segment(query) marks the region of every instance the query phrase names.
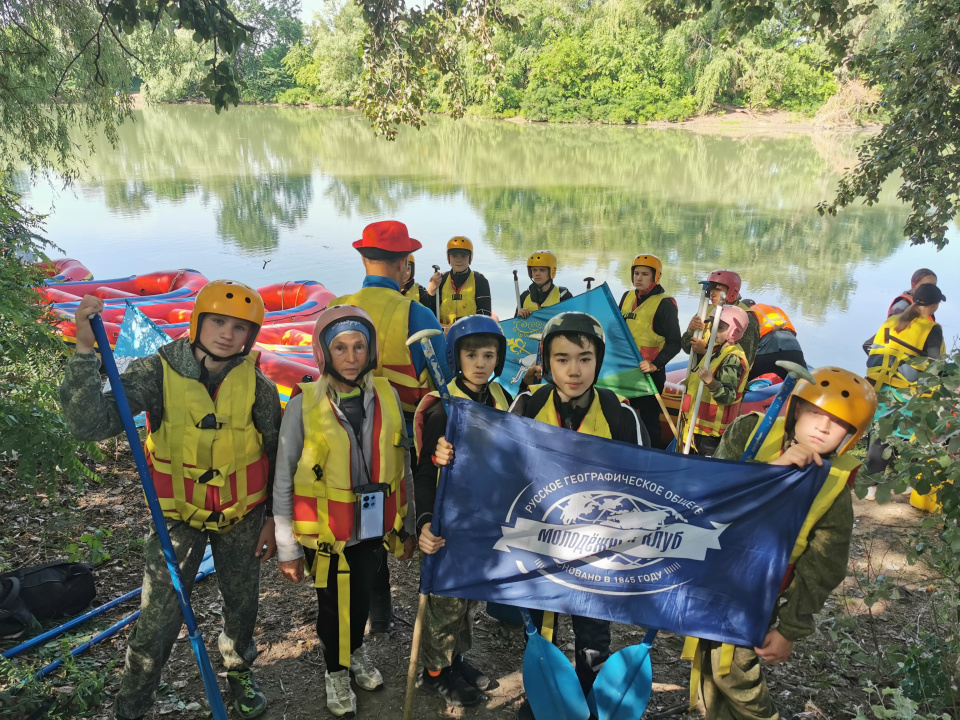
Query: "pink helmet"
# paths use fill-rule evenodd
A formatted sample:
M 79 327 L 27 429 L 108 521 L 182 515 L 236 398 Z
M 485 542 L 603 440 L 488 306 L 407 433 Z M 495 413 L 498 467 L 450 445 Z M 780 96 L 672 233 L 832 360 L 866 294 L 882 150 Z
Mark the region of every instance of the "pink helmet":
M 720 321 L 726 323 L 730 329 L 727 338 L 729 341 L 738 342 L 743 336 L 749 324 L 749 319 L 747 313 L 742 309 L 735 305 L 726 305 L 721 308 Z
M 708 282 L 712 283 L 725 285 L 728 289 L 725 302 L 730 303 L 735 303 L 738 299 L 742 283 L 740 276 L 735 272 L 727 270 L 718 270 L 711 273 L 708 278 Z
M 361 379 L 366 374 L 377 367 L 378 361 L 378 350 L 376 330 L 371 317 L 361 308 L 349 305 L 335 305 L 327 308 L 321 312 L 317 318 L 312 337 L 312 345 L 314 357 L 321 375 L 326 371 L 338 379 L 343 380 L 333 371 L 329 353 L 329 341 L 325 341 L 324 337 L 327 330 L 336 323 L 346 321 L 356 323 L 355 329 L 362 332 L 360 326 L 365 327 L 368 334 L 370 350 L 367 365 L 361 372 L 357 380 Z M 344 330 L 350 330 L 349 326 L 345 326 Z

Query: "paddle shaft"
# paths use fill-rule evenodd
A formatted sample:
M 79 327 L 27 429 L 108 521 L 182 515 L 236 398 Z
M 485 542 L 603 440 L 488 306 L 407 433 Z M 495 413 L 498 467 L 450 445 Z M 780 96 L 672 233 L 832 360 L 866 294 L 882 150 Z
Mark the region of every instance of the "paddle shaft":
M 209 703 L 214 720 L 227 720 L 227 716 L 216 678 L 209 661 L 189 598 L 184 588 L 177 558 L 156 493 L 146 459 L 102 319 L 98 314 L 90 318 L 90 323 L 97 341 L 105 371 L 108 376 L 119 412 L 140 477 L 142 486 L 168 569 L 173 587 L 178 599 Z
M 406 691 L 403 720 L 411 720 L 412 716 L 416 677 L 416 672 L 419 656 L 424 618 L 428 596 L 420 593 L 417 613 L 415 621 L 407 677 Z
M 441 312 L 440 308 L 441 302 L 442 277 L 441 281 L 437 288 L 435 296 L 435 301 L 436 317 L 438 321 L 442 326 L 441 317 Z M 433 265 L 434 272 L 440 273 L 440 267 L 437 265 Z
M 518 277 L 518 272 L 515 270 L 513 270 L 513 274 L 515 289 L 516 300 L 517 310 L 517 316 L 521 308 L 521 294 Z
M 687 418 L 688 427 L 686 430 L 686 438 L 683 451 L 683 454 L 689 454 L 690 448 L 692 444 L 695 426 L 705 386 L 705 383 L 701 381 L 698 386 L 696 397 L 694 402 L 691 407 L 691 411 Z M 713 318 L 709 340 L 703 360 L 706 361 L 708 366 L 713 354 L 720 321 L 720 317 L 722 305 L 717 305 L 714 311 Z
M 789 371 L 777 395 L 771 403 L 757 427 L 741 458 L 741 463 L 753 460 L 773 426 L 782 407 L 801 378 L 806 379 L 810 382 L 814 382 L 813 377 L 805 368 L 787 361 L 777 361 L 778 365 Z
M 703 292 L 701 292 L 697 315 L 700 319 L 704 323 L 709 305 L 709 299 L 706 293 L 705 287 L 705 283 L 701 282 Z M 697 363 L 696 354 L 691 348 L 688 360 L 688 366 L 682 383 L 685 387 Z M 678 428 L 682 428 L 684 415 L 682 407 L 678 414 L 678 420 L 677 424 Z M 693 339 L 701 339 L 703 334 L 703 329 L 693 332 Z
M 85 652 L 91 647 L 114 635 L 120 630 L 135 621 L 140 615 L 139 609 L 108 628 L 94 636 L 89 640 L 71 650 L 70 655 L 75 657 Z M 55 672 L 63 663 L 63 659 L 59 659 L 49 664 L 36 673 L 35 679 L 39 680 Z M 194 581 L 200 581 L 216 571 L 213 562 L 210 558 L 200 569 Z
M 671 418 L 669 411 L 664 402 L 663 398 L 659 392 L 655 392 L 655 396 L 660 406 L 662 412 L 670 428 L 675 439 L 679 439 L 678 431 Z

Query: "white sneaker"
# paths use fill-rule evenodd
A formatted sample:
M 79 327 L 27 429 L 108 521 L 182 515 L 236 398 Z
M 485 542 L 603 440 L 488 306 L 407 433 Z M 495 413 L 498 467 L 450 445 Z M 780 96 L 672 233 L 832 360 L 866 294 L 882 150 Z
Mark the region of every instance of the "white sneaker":
M 350 671 L 353 675 L 358 686 L 363 689 L 369 691 L 377 690 L 383 686 L 383 678 L 380 672 L 371 664 L 366 655 L 365 647 L 361 646 L 355 652 L 351 653 L 350 662 Z
M 325 672 L 325 685 L 328 709 L 335 717 L 355 718 L 357 708 L 357 698 L 351 687 L 349 670 L 345 669 L 334 673 Z
M 877 486 L 870 486 L 867 491 L 867 493 L 864 499 L 871 501 L 875 501 L 877 493 Z

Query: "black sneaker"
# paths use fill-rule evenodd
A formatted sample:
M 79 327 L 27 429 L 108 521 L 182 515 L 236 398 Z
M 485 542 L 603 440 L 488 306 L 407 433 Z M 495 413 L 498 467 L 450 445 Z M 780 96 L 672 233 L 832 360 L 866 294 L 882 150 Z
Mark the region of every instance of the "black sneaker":
M 439 676 L 431 676 L 427 670 L 423 671 L 418 684 L 421 690 L 439 696 L 451 705 L 463 707 L 471 707 L 483 702 L 484 695 L 475 687 L 470 684 L 458 673 L 449 667 L 443 669 Z
M 481 691 L 485 691 L 491 688 L 491 679 L 483 672 L 470 664 L 463 655 L 459 655 L 453 660 L 452 669 L 458 673 L 470 684 Z
M 267 704 L 266 696 L 259 687 L 250 670 L 242 670 L 238 671 L 228 671 L 227 680 L 230 692 L 234 699 L 234 708 L 242 718 L 255 718 L 265 711 Z

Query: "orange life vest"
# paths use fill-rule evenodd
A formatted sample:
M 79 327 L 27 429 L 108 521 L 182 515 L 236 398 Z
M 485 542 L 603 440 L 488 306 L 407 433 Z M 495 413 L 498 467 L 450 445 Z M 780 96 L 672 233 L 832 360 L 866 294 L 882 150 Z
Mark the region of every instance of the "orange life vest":
M 770 305 L 757 303 L 750 308 L 758 323 L 761 338 L 774 331 L 779 330 L 788 330 L 796 335 L 796 329 L 785 312 L 781 308 Z

